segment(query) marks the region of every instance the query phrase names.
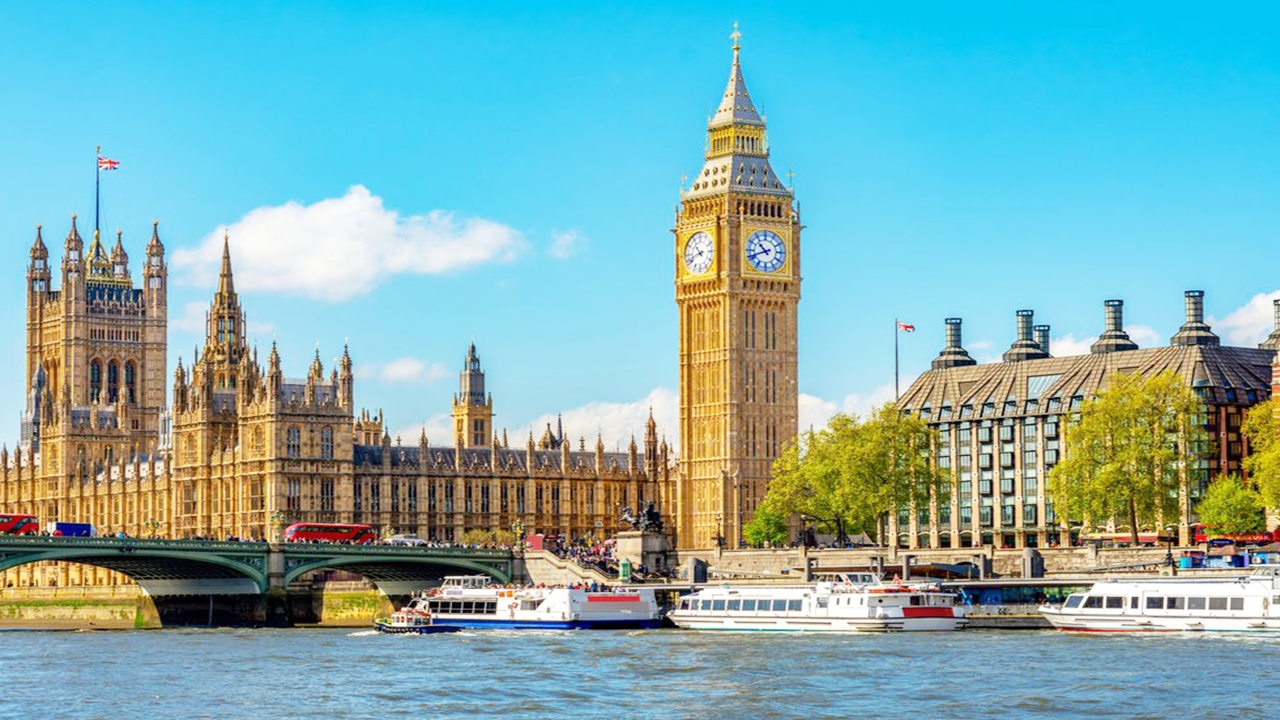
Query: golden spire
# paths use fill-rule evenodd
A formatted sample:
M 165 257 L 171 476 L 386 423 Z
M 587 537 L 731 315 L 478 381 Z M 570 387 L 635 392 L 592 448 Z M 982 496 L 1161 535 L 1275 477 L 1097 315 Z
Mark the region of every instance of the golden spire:
M 739 30 L 738 24 L 735 20 L 734 26 L 734 30 L 729 37 L 733 40 L 733 45 L 732 47 L 736 63 L 740 49 L 740 42 L 741 34 Z

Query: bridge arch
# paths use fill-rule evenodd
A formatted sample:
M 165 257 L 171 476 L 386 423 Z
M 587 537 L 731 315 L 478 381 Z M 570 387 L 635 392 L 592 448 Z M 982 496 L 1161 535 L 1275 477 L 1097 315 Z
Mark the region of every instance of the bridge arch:
M 234 548 L 240 551 L 226 553 L 170 547 L 156 547 L 149 543 L 136 543 L 125 540 L 87 540 L 55 538 L 45 542 L 26 540 L 20 545 L 10 542 L 0 549 L 0 572 L 36 562 L 67 562 L 103 568 L 119 572 L 137 583 L 149 596 L 262 594 L 268 587 L 265 546 L 258 548 Z
M 322 570 L 341 570 L 358 574 L 372 582 L 388 597 L 402 597 L 437 584 L 447 575 L 468 574 L 484 574 L 499 583 L 511 582 L 510 562 L 487 562 L 463 558 L 398 556 L 370 557 L 331 556 L 318 558 L 286 558 L 285 586 L 309 573 Z

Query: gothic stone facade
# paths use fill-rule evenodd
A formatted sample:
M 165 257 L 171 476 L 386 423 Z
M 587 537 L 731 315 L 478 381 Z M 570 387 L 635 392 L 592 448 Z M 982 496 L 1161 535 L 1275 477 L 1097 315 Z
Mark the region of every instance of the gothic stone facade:
M 679 314 L 679 354 L 681 473 L 677 493 L 678 543 L 680 547 L 738 546 L 743 528 L 765 496 L 772 464 L 784 444 L 796 435 L 798 420 L 797 359 L 797 306 L 800 296 L 800 219 L 791 192 L 771 168 L 767 129 L 748 94 L 741 69 L 736 33 L 729 81 L 717 112 L 709 121 L 704 166 L 683 195 L 675 220 L 675 291 Z
M 27 381 L 31 391 L 23 418 L 23 438 L 12 456 L 0 449 L 0 511 L 36 514 L 43 521 L 93 522 L 103 533 L 125 532 L 137 536 L 268 538 L 291 522 L 354 522 L 439 540 L 457 540 L 470 530 L 545 532 L 572 538 L 605 539 L 620 529 L 619 509 L 649 501 L 670 508 L 674 461 L 651 416 L 641 449 L 633 439 L 627 452 L 605 452 L 602 438 L 588 451 L 584 439 L 574 451 L 561 427 L 514 449 L 492 428 L 493 398 L 484 394 L 484 375 L 473 345 L 467 356 L 453 410 L 458 425 L 454 446 L 431 446 L 423 435 L 412 448 L 391 442 L 381 415 L 355 411 L 353 366 L 348 350 L 327 375 L 317 352 L 304 378 L 286 378 L 274 344 L 264 368 L 244 337 L 245 315 L 234 287 L 229 248 L 225 244 L 219 281 L 208 315 L 205 341 L 188 369 L 180 361 L 173 377 L 171 409 L 164 408 L 166 268 L 157 229 L 148 246 L 144 288 L 132 288 L 121 237 L 109 258 L 96 239 L 86 261 L 74 224 L 66 242 L 61 291 L 52 291 L 46 251 L 38 231 L 29 272 Z M 118 583 L 115 575 L 75 565 L 11 570 L 5 583 Z
M 1240 429 L 1245 411 L 1277 390 L 1280 368 L 1274 365 L 1280 344 L 1280 300 L 1276 307 L 1276 331 L 1258 348 L 1224 347 L 1203 319 L 1203 292 L 1186 292 L 1186 322 L 1167 347 L 1139 349 L 1123 329 L 1121 300 L 1106 301 L 1106 328 L 1088 355 L 1054 358 L 1049 353 L 1048 326 L 1033 326 L 1031 310 L 1018 312 L 1018 337 L 1001 362 L 979 365 L 962 349 L 959 318 L 948 318 L 945 346 L 929 371 L 920 376 L 900 398 L 900 407 L 921 417 L 940 433 L 934 456 L 939 466 L 953 470 L 950 497 L 927 508 L 900 511 L 892 527 L 900 545 L 914 548 L 995 545 L 999 547 L 1045 547 L 1068 543 L 1068 535 L 1046 494 L 1047 474 L 1062 456 L 1062 426 L 1069 414 L 1097 392 L 1111 374 L 1174 372 L 1205 401 L 1207 430 L 1213 446 L 1210 459 L 1182 474 L 1178 517 L 1169 520 L 1178 526 L 1181 542 L 1187 543 L 1196 501 L 1212 476 L 1242 471 L 1241 461 L 1249 449 Z

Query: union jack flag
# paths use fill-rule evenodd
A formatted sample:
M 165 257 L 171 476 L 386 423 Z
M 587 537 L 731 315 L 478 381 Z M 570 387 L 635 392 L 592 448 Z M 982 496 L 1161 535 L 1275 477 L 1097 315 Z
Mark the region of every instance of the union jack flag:
M 114 160 L 108 159 L 100 155 L 97 156 L 98 163 L 98 170 L 114 170 L 119 168 L 119 162 Z
M 915 332 L 915 326 L 911 324 L 907 324 L 897 320 L 897 330 L 904 332 Z

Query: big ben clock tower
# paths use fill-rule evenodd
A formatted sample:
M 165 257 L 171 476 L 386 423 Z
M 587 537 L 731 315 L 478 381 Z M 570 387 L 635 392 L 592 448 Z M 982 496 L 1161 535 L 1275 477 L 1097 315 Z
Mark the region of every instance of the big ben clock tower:
M 735 25 L 732 68 L 723 99 L 709 123 L 704 166 L 683 194 L 675 223 L 675 290 L 679 310 L 681 474 L 677 491 L 677 543 L 683 548 L 738 547 L 742 529 L 764 498 L 772 464 L 784 444 L 797 434 L 797 306 L 800 296 L 800 222 L 791 192 L 771 169 L 766 125 L 749 97 L 739 62 L 739 35 Z

